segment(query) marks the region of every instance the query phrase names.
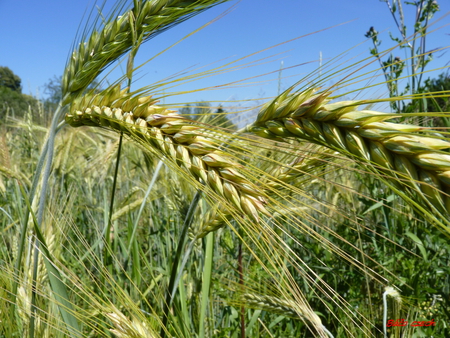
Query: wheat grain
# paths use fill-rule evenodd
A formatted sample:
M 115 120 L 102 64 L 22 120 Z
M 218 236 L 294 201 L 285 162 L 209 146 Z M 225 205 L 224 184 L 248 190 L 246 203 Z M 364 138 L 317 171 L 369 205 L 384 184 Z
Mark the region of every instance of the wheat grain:
M 24 286 L 20 286 L 17 291 L 17 307 L 18 311 L 17 312 L 20 318 L 23 322 L 25 326 L 28 322 L 30 318 L 31 314 L 30 310 L 31 306 L 31 298 L 29 295 L 29 291 L 29 287 L 25 288 Z
M 0 140 L 0 165 L 8 169 L 11 169 L 11 162 L 9 148 L 7 143 L 7 139 L 6 135 L 7 135 L 6 131 L 6 127 L 3 127 L 1 131 Z
M 213 139 L 209 137 L 202 126 L 172 111 L 155 105 L 156 101 L 148 97 L 134 97 L 117 87 L 101 93 L 88 95 L 73 101 L 70 111 L 66 116 L 66 122 L 73 126 L 100 126 L 128 134 L 133 139 L 149 146 L 161 156 L 170 159 L 197 180 L 207 185 L 218 195 L 229 201 L 231 205 L 242 212 L 255 222 L 259 222 L 259 212 L 266 213 L 264 196 L 257 187 L 248 180 L 237 170 L 242 166 L 219 150 L 220 144 Z M 199 238 L 223 225 L 224 223 L 207 216 L 209 221 L 200 228 Z
M 120 218 L 124 215 L 135 209 L 141 205 L 144 200 L 143 198 L 138 198 L 138 199 L 131 203 L 123 207 L 114 213 L 111 218 L 111 221 L 114 221 Z
M 278 313 L 287 316 L 296 318 L 300 316 L 300 317 L 304 318 L 304 313 L 302 310 L 299 314 L 296 308 L 296 304 L 294 301 L 284 300 L 279 298 L 266 295 L 259 295 L 246 293 L 241 296 L 247 305 L 268 311 Z
M 143 322 L 138 319 L 133 317 L 131 320 L 124 315 L 120 310 L 113 306 L 111 306 L 111 312 L 106 313 L 106 317 L 110 319 L 114 326 L 114 329 L 109 330 L 116 336 L 120 338 L 146 338 L 157 337 Z
M 73 51 L 65 69 L 62 79 L 62 92 L 65 104 L 69 103 L 75 97 L 86 89 L 99 74 L 102 70 L 136 45 L 151 38 L 161 32 L 191 17 L 208 8 L 228 0 L 153 0 L 151 1 L 137 2 L 139 5 L 113 20 L 109 20 L 102 29 L 92 31 L 88 40 L 80 42 L 77 49 Z
M 312 324 L 315 328 L 323 330 L 328 336 L 333 337 L 333 336 L 323 324 L 318 315 L 305 306 L 294 301 L 266 295 L 259 295 L 246 293 L 241 296 L 243 300 L 248 306 L 263 310 L 280 314 L 294 318 L 299 318 Z
M 230 219 L 232 215 L 226 211 L 222 205 L 216 205 L 208 211 L 204 217 L 202 217 L 201 223 L 198 229 L 197 228 L 195 239 L 205 237 L 208 233 L 216 231 L 226 225 L 226 220 Z
M 414 125 L 385 122 L 387 120 L 398 117 L 398 115 L 367 110 L 356 110 L 364 101 L 346 101 L 328 104 L 328 92 L 317 94 L 313 90 L 291 94 L 287 91 L 262 108 L 254 124 L 250 125 L 247 130 L 260 136 L 283 141 L 283 138 L 290 137 L 304 139 L 333 149 L 364 162 L 384 176 L 390 178 L 390 182 L 397 187 L 406 185 L 421 196 L 421 201 L 425 200 L 441 212 L 447 214 L 450 201 L 446 192 L 450 191 L 450 155 L 441 151 L 450 148 L 450 142 L 441 138 L 425 136 L 417 133 L 425 129 Z

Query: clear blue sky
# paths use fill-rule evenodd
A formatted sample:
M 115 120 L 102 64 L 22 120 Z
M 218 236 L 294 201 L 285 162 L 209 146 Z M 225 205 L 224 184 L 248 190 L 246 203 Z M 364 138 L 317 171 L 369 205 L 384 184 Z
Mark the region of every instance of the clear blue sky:
M 272 62 L 192 83 L 172 90 L 182 90 L 226 83 L 268 72 L 276 72 L 267 76 L 246 81 L 251 82 L 270 80 L 274 81 L 207 92 L 202 92 L 183 97 L 171 98 L 172 102 L 182 102 L 200 100 L 240 100 L 269 97 L 278 94 L 278 71 L 282 59 L 285 68 L 307 62 L 306 65 L 282 71 L 281 90 L 285 88 L 319 66 L 318 58 L 321 52 L 323 62 L 365 41 L 364 35 L 371 25 L 381 32 L 382 48 L 390 48 L 389 30 L 398 36 L 398 31 L 385 3 L 378 0 L 316 0 L 312 1 L 290 0 L 242 0 L 225 3 L 203 13 L 147 42 L 138 55 L 137 63 L 143 62 L 177 41 L 188 33 L 220 15 L 233 5 L 233 9 L 226 15 L 147 64 L 136 76 L 136 88 L 144 86 L 186 69 L 209 65 L 214 62 L 218 64 L 237 59 L 271 46 L 321 29 L 351 21 L 337 27 L 293 41 L 249 58 L 253 60 L 284 52 L 271 58 Z M 92 8 L 95 2 L 86 0 L 70 1 L 51 0 L 35 1 L 16 1 L 0 0 L 0 66 L 7 66 L 22 79 L 23 92 L 42 97 L 43 85 L 53 76 L 62 74 L 66 61 L 84 13 Z M 450 16 L 445 16 L 435 27 L 447 26 L 430 35 L 426 45 L 430 49 L 450 45 Z M 344 59 L 356 57 L 355 61 L 369 56 L 370 41 L 352 50 Z M 442 67 L 450 60 L 448 52 L 435 54 L 437 59 L 430 65 L 434 68 Z M 436 14 L 438 18 L 450 11 L 450 0 L 439 0 L 441 11 Z M 405 6 L 408 28 L 412 28 L 412 6 Z M 109 77 L 113 82 L 121 72 L 120 68 Z

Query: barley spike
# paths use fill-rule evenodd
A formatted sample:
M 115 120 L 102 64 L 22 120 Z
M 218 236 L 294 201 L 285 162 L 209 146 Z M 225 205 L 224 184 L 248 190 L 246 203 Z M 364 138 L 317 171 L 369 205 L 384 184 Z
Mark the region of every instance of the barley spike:
M 170 110 L 154 105 L 157 101 L 153 100 L 149 97 L 142 97 L 137 101 L 131 95 L 117 89 L 116 87 L 101 93 L 88 95 L 77 99 L 72 103 L 70 111 L 66 116 L 66 122 L 70 125 L 75 127 L 84 125 L 102 127 L 125 133 L 134 140 L 150 145 L 162 157 L 169 158 L 177 165 L 197 180 L 203 183 L 218 195 L 224 198 L 255 222 L 259 222 L 259 212 L 267 214 L 265 207 L 265 200 L 259 189 L 236 170 L 242 166 L 220 152 L 219 143 L 212 139 L 203 131 L 202 126 Z M 200 238 L 224 225 L 224 221 L 213 218 L 219 215 L 215 214 L 206 218 L 198 236 Z M 178 134 L 188 131 L 190 137 L 183 137 Z M 139 109 L 139 118 L 134 113 L 135 109 Z M 101 101 L 104 106 L 92 105 Z M 117 99 L 117 93 L 121 93 L 122 97 Z M 222 214 L 227 214 L 226 210 L 222 208 Z M 135 107 L 129 104 L 134 101 Z M 124 111 L 124 106 L 128 111 Z
M 92 31 L 88 41 L 81 41 L 73 52 L 66 65 L 62 80 L 62 92 L 65 104 L 69 103 L 74 98 L 84 91 L 100 73 L 105 68 L 132 48 L 136 37 L 141 41 L 146 41 L 167 29 L 215 5 L 225 2 L 226 0 L 153 0 L 144 2 L 137 8 L 132 8 L 114 20 L 107 22 L 101 29 Z M 135 34 L 131 31 L 130 26 L 135 27 Z
M 334 337 L 323 324 L 319 316 L 307 307 L 292 300 L 288 300 L 266 295 L 261 295 L 246 293 L 241 296 L 243 300 L 248 306 L 252 307 L 270 312 L 276 313 L 293 318 L 298 318 L 311 323 L 315 327 L 324 331 L 329 337 Z
M 328 147 L 364 162 L 372 170 L 376 170 L 384 176 L 390 177 L 390 183 L 399 188 L 399 181 L 411 188 L 420 196 L 420 200 L 429 203 L 443 214 L 448 215 L 447 207 L 450 203 L 447 193 L 450 189 L 449 179 L 450 175 L 450 155 L 443 151 L 450 148 L 450 140 L 422 135 L 424 128 L 415 125 L 386 122 L 387 120 L 399 117 L 398 115 L 368 110 L 356 110 L 364 101 L 343 101 L 329 104 L 329 92 L 317 93 L 316 89 L 302 92 L 296 93 L 285 92 L 272 101 L 263 106 L 255 122 L 246 131 L 268 138 L 292 137 L 307 140 Z

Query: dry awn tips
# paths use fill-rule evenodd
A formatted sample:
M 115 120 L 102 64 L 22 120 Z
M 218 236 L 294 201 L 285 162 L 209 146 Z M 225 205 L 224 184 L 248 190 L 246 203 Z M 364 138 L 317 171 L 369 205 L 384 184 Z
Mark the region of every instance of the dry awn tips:
M 263 137 L 279 140 L 289 137 L 304 139 L 327 147 L 363 161 L 385 177 L 389 177 L 392 185 L 399 187 L 408 187 L 415 191 L 424 200 L 442 213 L 447 214 L 450 209 L 450 199 L 448 195 L 450 191 L 450 155 L 443 150 L 450 149 L 450 141 L 441 137 L 431 137 L 429 129 L 427 136 L 422 133 L 424 128 L 415 125 L 386 122 L 399 116 L 398 115 L 368 110 L 357 110 L 358 106 L 365 103 L 361 101 L 348 101 L 329 103 L 329 93 L 317 93 L 314 89 L 299 93 L 291 93 L 287 91 L 262 107 L 255 123 L 247 128 L 248 131 Z
M 102 93 L 89 95 L 75 100 L 66 116 L 66 122 L 72 126 L 92 126 L 103 127 L 127 134 L 131 139 L 141 143 L 143 142 L 162 157 L 170 159 L 178 166 L 197 180 L 207 185 L 213 192 L 254 221 L 259 222 L 259 212 L 266 213 L 264 196 L 259 189 L 239 172 L 240 165 L 219 150 L 219 143 L 209 136 L 208 132 L 199 124 L 172 111 L 156 105 L 157 101 L 149 97 L 135 97 L 118 87 L 115 87 Z M 215 217 L 221 215 L 227 215 L 226 208 L 222 208 L 220 213 L 214 213 L 214 217 L 208 217 L 206 222 L 201 226 L 199 238 L 223 225 Z

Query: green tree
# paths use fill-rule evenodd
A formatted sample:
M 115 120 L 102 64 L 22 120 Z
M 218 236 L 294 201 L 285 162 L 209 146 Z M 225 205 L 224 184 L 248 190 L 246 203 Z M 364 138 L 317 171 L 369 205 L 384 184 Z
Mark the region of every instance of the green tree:
M 20 117 L 24 116 L 26 112 L 37 110 L 39 102 L 34 98 L 32 96 L 21 93 L 21 81 L 20 77 L 16 75 L 7 67 L 0 67 L 0 119 L 3 121 L 7 115 L 15 117 Z
M 237 125 L 231 121 L 228 117 L 228 113 L 220 105 L 214 113 L 210 103 L 202 101 L 193 104 L 192 106 L 188 104 L 179 110 L 180 114 L 185 115 L 189 118 L 203 123 L 208 124 L 219 127 L 233 130 L 237 130 Z
M 20 77 L 13 73 L 11 69 L 7 67 L 0 67 L 0 86 L 9 88 L 10 89 L 16 92 L 21 93 L 21 81 Z
M 54 78 L 49 79 L 47 83 L 44 86 L 44 94 L 48 95 L 47 96 L 46 100 L 44 101 L 56 104 L 57 104 L 61 101 L 62 97 L 62 76 L 57 77 L 56 75 L 52 77 Z
M 429 79 L 425 81 L 425 87 L 427 92 L 448 91 L 450 90 L 450 73 L 441 73 L 437 78 L 433 79 Z M 441 111 L 445 112 L 450 110 L 450 99 L 447 97 L 435 97 L 431 99 L 427 99 L 427 107 L 426 111 L 432 112 L 433 111 Z
M 44 90 L 43 91 L 46 97 L 43 101 L 45 111 L 50 112 L 55 111 L 59 102 L 61 101 L 62 97 L 62 78 L 60 75 L 59 77 L 55 75 L 50 79 L 48 81 L 44 86 Z
M 450 91 L 450 77 L 448 73 L 442 73 L 436 78 L 425 80 L 423 85 L 417 90 L 417 94 L 425 94 L 422 98 L 414 100 L 406 105 L 402 108 L 402 113 L 411 113 L 419 111 L 422 112 L 448 112 L 450 108 L 450 100 L 448 96 L 443 94 L 435 95 L 434 93 L 443 91 L 447 92 Z M 450 127 L 450 118 L 443 116 L 441 117 L 435 117 L 431 119 L 428 119 L 429 126 L 440 127 Z

